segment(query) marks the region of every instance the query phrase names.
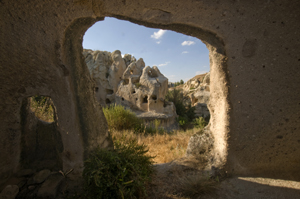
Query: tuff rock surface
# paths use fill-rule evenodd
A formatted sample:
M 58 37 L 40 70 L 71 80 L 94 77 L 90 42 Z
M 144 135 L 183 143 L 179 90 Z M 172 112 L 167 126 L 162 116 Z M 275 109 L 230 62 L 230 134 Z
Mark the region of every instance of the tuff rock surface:
M 172 88 L 172 84 L 169 84 L 170 90 L 175 89 L 177 89 L 183 92 L 184 98 L 183 104 L 184 102 L 185 106 L 191 106 L 195 107 L 195 116 L 198 117 L 203 117 L 208 119 L 210 117 L 210 113 L 208 107 L 210 99 L 210 72 L 207 73 L 198 75 L 188 80 L 187 82 L 182 85 L 177 86 Z
M 156 66 L 150 67 L 151 66 L 146 66 L 142 58 L 137 60 L 129 54 L 125 54 L 123 59 L 119 50 L 117 50 L 111 53 L 106 51 L 93 51 L 84 49 L 83 54 L 85 58 L 85 61 L 89 69 L 91 76 L 95 82 L 95 94 L 96 98 L 102 106 L 104 106 L 115 103 L 120 104 L 130 109 L 136 113 L 138 117 L 142 118 L 149 123 L 153 120 L 156 119 L 160 120 L 162 125 L 165 127 L 175 128 L 176 124 L 175 125 L 176 112 L 175 107 L 172 102 L 166 102 L 165 99 L 168 89 L 168 80 L 159 70 Z
M 22 1 L 0 0 L 0 80 L 1 84 L 0 91 L 0 184 L 4 183 L 15 173 L 22 169 L 21 155 L 23 151 L 24 126 L 23 101 L 32 96 L 41 95 L 52 97 L 57 110 L 57 131 L 61 136 L 63 150 L 58 152 L 63 171 L 75 170 L 67 177 L 77 179 L 81 178 L 83 162 L 92 150 L 98 147 L 111 149 L 112 143 L 104 116 L 94 96 L 94 85 L 82 55 L 82 43 L 84 32 L 96 22 L 108 17 L 113 17 L 149 27 L 176 31 L 202 40 L 209 50 L 210 66 L 210 103 L 209 107 L 211 115 L 209 129 L 214 138 L 212 158 L 214 166 L 222 168 L 232 175 L 239 176 L 256 176 L 286 180 L 300 180 L 300 122 L 300 92 L 298 92 L 300 83 L 299 57 L 300 43 L 299 34 L 300 4 L 298 0 L 243 1 L 231 0 L 189 0 L 185 1 L 171 0 L 134 1 L 106 0 L 76 0 Z

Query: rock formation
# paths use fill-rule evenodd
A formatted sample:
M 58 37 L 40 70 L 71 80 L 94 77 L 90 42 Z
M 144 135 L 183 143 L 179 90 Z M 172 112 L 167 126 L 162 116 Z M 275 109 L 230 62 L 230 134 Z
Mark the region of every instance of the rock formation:
M 148 122 L 155 119 L 159 119 L 164 126 L 165 127 L 170 127 L 175 125 L 176 112 L 173 103 L 169 102 L 165 102 L 165 96 L 168 90 L 168 80 L 159 70 L 156 66 L 150 67 L 151 66 L 146 66 L 142 58 L 136 61 L 134 57 L 126 53 L 122 59 L 121 51 L 117 50 L 111 53 L 106 51 L 93 51 L 84 49 L 83 54 L 91 75 L 95 82 L 95 94 L 96 98 L 103 107 L 112 103 L 120 104 L 130 109 L 136 113 L 138 117 L 142 118 Z
M 210 93 L 210 72 L 204 74 L 198 75 L 192 78 L 185 83 L 182 88 L 184 94 L 188 96 L 187 100 L 184 102 L 187 104 L 191 104 L 189 105 L 194 106 L 198 103 L 202 103 L 207 104 L 209 103 Z
M 105 119 L 100 109 L 96 109 L 97 105 L 90 76 L 82 57 L 82 38 L 86 30 L 96 22 L 110 16 L 126 20 L 150 27 L 171 30 L 196 37 L 205 43 L 209 51 L 211 73 L 210 100 L 211 119 L 209 128 L 214 138 L 211 161 L 215 167 L 222 168 L 233 176 L 256 176 L 287 180 L 300 180 L 300 152 L 299 148 L 300 138 L 300 94 L 299 89 L 300 81 L 299 32 L 300 4 L 299 0 L 253 1 L 181 1 L 177 0 L 127 1 L 107 0 L 97 1 L 75 0 L 54 1 L 18 1 L 0 0 L 0 28 L 1 26 L 0 53 L 0 83 L 0 138 L 0 185 L 23 167 L 19 157 L 22 152 L 21 141 L 24 135 L 21 109 L 23 100 L 31 96 L 42 95 L 51 97 L 57 109 L 58 127 L 64 149 L 61 156 L 63 171 L 74 169 L 67 177 L 75 180 L 82 176 L 82 166 L 90 151 L 98 147 L 109 148 L 112 144 Z M 287 188 L 277 189 L 282 191 Z
M 172 87 L 169 89 L 178 89 L 182 91 L 185 97 L 184 99 L 184 103 L 187 107 L 188 105 L 196 107 L 195 108 L 195 115 L 196 117 L 200 117 L 209 118 L 210 114 L 209 110 L 207 106 L 209 104 L 210 94 L 210 72 L 207 73 L 198 75 L 194 77 L 189 80 L 184 84 L 176 87 Z
M 183 87 L 184 91 L 189 92 L 188 95 L 191 105 L 196 107 L 195 110 L 195 116 L 198 117 L 202 117 L 206 118 L 210 116 L 210 114 L 209 110 L 207 106 L 209 104 L 210 92 L 210 74 L 209 72 L 207 73 L 199 76 L 202 78 L 197 78 L 197 76 L 188 81 Z
M 190 140 L 189 141 L 186 153 L 186 157 L 194 157 L 200 161 L 203 162 L 209 162 L 209 156 L 210 158 L 212 154 L 211 154 L 213 147 L 214 139 L 210 131 L 206 129 L 203 130 L 191 136 Z

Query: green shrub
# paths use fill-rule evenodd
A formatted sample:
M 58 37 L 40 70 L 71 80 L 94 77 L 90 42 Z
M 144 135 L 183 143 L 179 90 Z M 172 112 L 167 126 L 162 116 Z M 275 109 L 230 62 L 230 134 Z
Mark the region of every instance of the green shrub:
M 173 102 L 176 108 L 176 112 L 179 117 L 178 117 L 177 121 L 179 122 L 179 126 L 185 130 L 186 130 L 189 125 L 193 120 L 195 117 L 195 112 L 194 114 L 195 108 L 196 107 L 186 106 L 185 106 L 183 102 L 184 101 L 184 97 L 183 93 L 180 90 L 174 89 L 170 91 L 169 90 L 165 98 L 168 101 Z
M 195 118 L 195 111 L 196 107 L 195 106 L 193 107 L 192 108 L 190 104 L 186 109 L 186 112 L 185 113 L 189 121 L 193 121 Z
M 143 131 L 144 126 L 142 120 L 137 117 L 132 111 L 128 110 L 126 110 L 123 106 L 119 105 L 110 105 L 112 106 L 104 107 L 103 110 L 104 114 L 108 124 L 110 130 L 131 130 L 131 129 L 139 132 Z
M 139 118 L 131 111 L 127 109 L 126 109 L 121 105 L 110 105 L 112 106 L 104 107 L 103 110 L 104 114 L 108 124 L 109 129 L 111 130 L 115 130 L 119 131 L 124 130 L 132 130 L 136 133 L 141 133 L 148 134 L 152 135 L 157 133 L 162 134 L 164 133 L 164 129 L 160 128 L 159 129 L 160 121 L 158 120 L 154 120 L 151 125 L 147 126 L 144 125 L 143 120 Z
M 177 121 L 180 127 L 181 128 L 185 131 L 188 127 L 190 123 L 187 117 L 178 116 Z
M 186 111 L 186 109 L 183 103 L 183 99 L 184 99 L 183 93 L 179 90 L 175 89 L 172 90 L 167 92 L 166 96 L 165 97 L 166 101 L 173 102 L 175 107 L 176 107 L 176 111 L 177 115 L 182 116 L 184 116 Z
M 193 121 L 194 127 L 203 129 L 208 123 L 206 121 L 203 117 L 197 117 L 199 118 L 195 118 Z
M 146 185 L 151 180 L 150 176 L 153 172 L 153 157 L 145 155 L 148 151 L 145 145 L 138 145 L 136 139 L 129 139 L 123 136 L 120 140 L 115 140 L 114 145 L 115 149 L 113 150 L 98 149 L 93 152 L 85 163 L 85 167 L 83 172 L 83 176 L 85 180 L 85 198 L 92 199 L 97 199 L 124 198 L 128 199 L 137 198 L 144 198 L 146 195 Z

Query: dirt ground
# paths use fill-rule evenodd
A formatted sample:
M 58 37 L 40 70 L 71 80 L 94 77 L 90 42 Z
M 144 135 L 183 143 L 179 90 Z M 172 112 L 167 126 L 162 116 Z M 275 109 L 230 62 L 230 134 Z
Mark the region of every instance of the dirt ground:
M 300 182 L 277 179 L 273 179 L 256 177 L 241 177 L 233 176 L 235 177 L 218 176 L 210 178 L 210 173 L 202 170 L 205 168 L 197 167 L 196 161 L 183 158 L 182 159 L 168 163 L 155 165 L 156 173 L 153 177 L 153 179 L 148 189 L 148 195 L 149 199 L 226 199 L 300 199 Z M 193 183 L 186 180 L 189 179 L 196 179 Z M 209 186 L 207 186 L 207 181 L 209 181 Z M 189 194 L 185 193 L 190 190 Z

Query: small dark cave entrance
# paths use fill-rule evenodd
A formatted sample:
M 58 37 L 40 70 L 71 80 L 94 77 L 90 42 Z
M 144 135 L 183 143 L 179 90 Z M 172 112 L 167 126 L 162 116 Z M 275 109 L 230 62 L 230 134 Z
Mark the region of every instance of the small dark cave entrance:
M 62 169 L 62 163 L 61 154 L 64 148 L 63 145 L 60 132 L 58 130 L 57 126 L 57 122 L 56 109 L 53 102 L 50 97 L 44 96 L 33 96 L 23 100 L 21 110 L 21 126 L 22 130 L 21 143 L 21 152 L 20 163 L 21 169 L 29 169 L 38 170 L 47 169 L 54 170 L 58 171 Z
M 142 100 L 143 103 L 148 103 L 148 96 L 144 96 Z

